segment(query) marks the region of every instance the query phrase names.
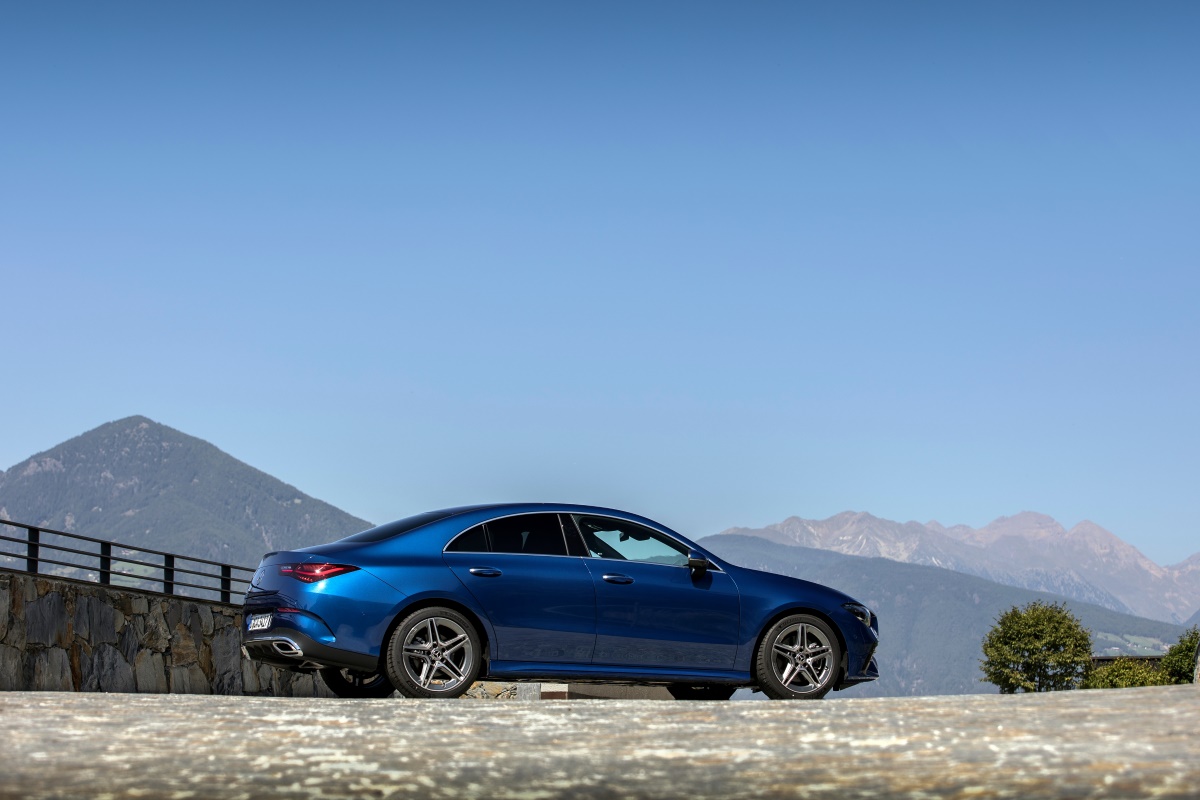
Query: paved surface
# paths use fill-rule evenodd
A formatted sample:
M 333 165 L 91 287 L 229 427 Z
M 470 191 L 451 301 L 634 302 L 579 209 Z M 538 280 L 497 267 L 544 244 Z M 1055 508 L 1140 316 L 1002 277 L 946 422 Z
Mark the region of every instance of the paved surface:
M 1199 797 L 1200 788 L 1200 690 L 1191 686 L 1036 695 L 885 699 L 837 699 L 808 703 L 697 703 L 640 701 L 352 701 L 320 699 L 25 693 L 0 693 L 0 798 L 477 797 L 481 798 L 936 797 L 972 798 Z

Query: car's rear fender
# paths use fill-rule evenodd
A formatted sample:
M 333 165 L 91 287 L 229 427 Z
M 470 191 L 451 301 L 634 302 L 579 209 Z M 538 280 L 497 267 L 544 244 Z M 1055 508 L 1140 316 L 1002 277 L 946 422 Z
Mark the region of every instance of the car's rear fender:
M 248 593 L 244 606 L 246 614 L 285 608 L 295 608 L 312 618 L 312 624 L 304 628 L 304 632 L 320 643 L 355 652 L 366 652 L 373 641 L 382 636 L 390 617 L 388 613 L 406 600 L 403 594 L 365 569 L 356 569 L 313 583 L 305 583 L 292 577 L 271 575 L 259 581 L 268 591 Z M 304 616 L 289 614 L 280 617 L 281 623 L 287 619 L 299 626 Z M 277 570 L 277 564 L 268 564 L 267 571 Z
M 472 617 L 485 640 L 494 642 L 494 633 L 486 616 L 444 562 L 439 548 L 431 552 L 423 538 L 415 532 L 388 542 L 359 544 L 343 548 L 337 553 L 327 552 L 321 554 L 322 560 L 339 561 L 357 566 L 362 574 L 369 575 L 388 590 L 386 605 L 372 605 L 369 622 L 358 612 L 348 609 L 347 619 L 358 619 L 359 632 L 350 639 L 339 639 L 339 644 L 380 661 L 394 629 L 405 616 L 422 607 L 441 605 L 457 609 Z M 303 553 L 311 559 L 313 554 Z

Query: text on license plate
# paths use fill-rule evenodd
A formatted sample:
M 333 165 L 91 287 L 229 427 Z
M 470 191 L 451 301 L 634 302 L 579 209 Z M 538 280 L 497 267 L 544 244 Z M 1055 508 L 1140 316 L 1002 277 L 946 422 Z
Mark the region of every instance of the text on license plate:
M 253 614 L 249 619 L 247 627 L 247 631 L 267 630 L 270 627 L 273 613 Z

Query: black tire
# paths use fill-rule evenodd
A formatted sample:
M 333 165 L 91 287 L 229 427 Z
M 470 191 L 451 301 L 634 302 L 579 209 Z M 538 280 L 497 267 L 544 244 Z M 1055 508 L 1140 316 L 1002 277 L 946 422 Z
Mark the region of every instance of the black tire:
M 384 672 L 367 673 L 346 669 L 328 667 L 320 670 L 321 679 L 334 695 L 341 698 L 372 699 L 386 698 L 394 694 L 395 688 Z
M 482 649 L 479 635 L 472 621 L 458 611 L 442 607 L 430 607 L 415 612 L 406 617 L 395 630 L 389 642 L 386 657 L 387 676 L 401 695 L 414 698 L 456 698 L 466 692 L 479 676 L 482 660 Z
M 707 685 L 671 684 L 666 687 L 675 700 L 699 700 L 728 701 L 732 696 L 738 687 L 725 685 Z
M 755 658 L 754 671 L 760 689 L 769 697 L 775 699 L 818 699 L 826 695 L 840 680 L 842 654 L 839 639 L 829 624 L 817 617 L 805 614 L 795 614 L 780 620 L 771 627 L 763 638 Z

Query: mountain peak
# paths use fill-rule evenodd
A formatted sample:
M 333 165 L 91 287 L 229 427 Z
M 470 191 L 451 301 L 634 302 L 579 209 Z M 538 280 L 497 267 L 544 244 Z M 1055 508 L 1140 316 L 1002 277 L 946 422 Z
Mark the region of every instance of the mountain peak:
M 881 520 L 868 512 L 864 512 L 848 510 L 832 516 L 828 518 L 825 522 L 835 522 L 845 524 L 849 523 L 868 522 L 876 522 Z
M 114 425 L 126 425 L 133 424 L 160 425 L 155 421 L 142 415 L 132 415 L 130 416 L 116 420 L 107 424 Z
M 209 443 L 138 414 L 107 423 L 29 458 L 0 475 L 0 505 L 15 520 L 126 543 L 232 563 L 253 565 L 265 551 L 327 542 L 371 526 L 227 454 Z
M 1179 569 L 1200 570 L 1200 552 L 1197 552 L 1181 562 L 1172 566 L 1171 569 Z
M 1057 537 L 1066 533 L 1065 529 L 1055 518 L 1037 512 L 1023 511 L 1015 515 L 998 518 L 977 532 L 977 541 L 981 543 L 991 543 L 1001 538 L 1008 536 L 1034 541 Z
M 1083 520 L 1069 530 L 1068 534 L 1072 536 L 1076 536 L 1089 539 L 1115 539 L 1117 537 L 1109 531 L 1101 526 L 1089 520 Z
M 1061 527 L 1061 525 L 1051 516 L 1035 511 L 1024 510 L 1013 515 L 1000 517 L 993 521 L 990 525 L 1006 524 L 1019 525 L 1029 525 L 1053 527 Z

